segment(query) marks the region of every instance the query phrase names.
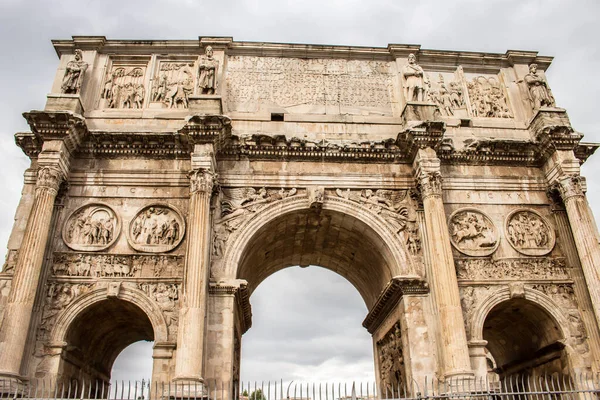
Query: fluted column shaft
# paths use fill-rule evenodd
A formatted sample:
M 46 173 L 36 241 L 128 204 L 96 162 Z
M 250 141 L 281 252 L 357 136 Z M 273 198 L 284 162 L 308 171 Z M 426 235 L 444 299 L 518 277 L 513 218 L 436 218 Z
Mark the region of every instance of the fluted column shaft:
M 214 179 L 213 173 L 205 169 L 196 169 L 190 174 L 191 184 L 189 219 L 188 241 L 183 302 L 180 312 L 175 378 L 179 380 L 202 381 L 203 349 L 207 303 L 208 273 L 209 273 L 211 225 L 210 218 L 210 203 Z
M 577 175 L 569 175 L 559 179 L 556 186 L 564 203 L 575 244 L 580 260 L 582 269 L 588 288 L 597 325 L 600 323 L 600 247 L 597 227 L 581 185 L 581 178 Z
M 0 330 L 0 375 L 19 376 L 25 350 L 26 342 L 31 323 L 33 307 L 39 282 L 42 275 L 42 266 L 53 214 L 54 204 L 63 175 L 59 167 L 46 166 L 39 168 L 34 201 L 20 248 L 8 302 Z
M 445 377 L 453 377 L 459 375 L 472 375 L 466 335 L 460 300 L 460 296 L 442 197 L 442 178 L 439 168 L 439 161 L 431 149 L 420 150 L 415 161 L 415 167 L 417 183 L 420 188 L 422 196 L 426 228 L 426 240 L 429 244 L 426 248 L 431 264 L 432 273 L 429 278 L 435 303 L 439 314 L 440 332 L 440 355 L 442 371 Z

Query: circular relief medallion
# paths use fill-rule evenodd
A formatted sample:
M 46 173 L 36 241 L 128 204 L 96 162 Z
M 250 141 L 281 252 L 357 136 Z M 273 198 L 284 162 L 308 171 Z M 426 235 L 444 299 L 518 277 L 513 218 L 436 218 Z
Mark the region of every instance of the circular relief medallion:
M 474 256 L 486 256 L 492 254 L 497 248 L 499 244 L 499 237 L 497 229 L 489 217 L 475 209 L 461 209 L 454 212 L 449 219 L 449 231 L 452 245 L 459 251 L 467 255 Z
M 131 222 L 127 231 L 128 241 L 131 247 L 139 251 L 144 252 L 160 253 L 170 251 L 177 247 L 183 238 L 185 230 L 185 222 L 181 213 L 172 206 L 160 204 L 155 204 L 143 208 L 138 212 Z
M 62 234 L 63 239 L 67 246 L 74 250 L 83 251 L 97 251 L 106 249 L 114 243 L 119 235 L 121 227 L 121 223 L 119 218 L 112 208 L 104 204 L 89 204 L 83 206 L 71 213 L 66 222 L 63 229 Z
M 539 214 L 532 210 L 517 210 L 508 215 L 506 222 L 506 233 L 508 240 L 514 249 L 521 253 L 526 255 L 537 256 L 545 255 L 551 251 L 555 244 L 555 234 L 549 223 Z

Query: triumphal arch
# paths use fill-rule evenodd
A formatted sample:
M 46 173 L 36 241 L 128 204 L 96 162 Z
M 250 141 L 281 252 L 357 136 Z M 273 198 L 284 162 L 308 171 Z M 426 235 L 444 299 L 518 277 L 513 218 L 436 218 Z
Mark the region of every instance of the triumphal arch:
M 426 50 L 414 45 L 391 45 L 381 48 L 239 42 L 226 37 L 202 37 L 197 40 L 131 41 L 81 36 L 53 42 L 60 61 L 44 110 L 23 113 L 32 131 L 15 133 L 16 143 L 31 159 L 0 279 L 0 375 L 20 379 L 49 378 L 61 381 L 108 380 L 114 359 L 123 348 L 138 340 L 153 340 L 153 380 L 164 382 L 200 382 L 213 379 L 231 387 L 238 381 L 242 336 L 251 326 L 251 293 L 265 278 L 284 267 L 318 265 L 339 273 L 358 289 L 369 311 L 362 324 L 372 334 L 376 373 L 381 389 L 404 381 L 511 374 L 600 372 L 600 247 L 579 167 L 599 146 L 582 142 L 544 76 L 552 58 L 525 51 L 508 51 L 504 54 Z

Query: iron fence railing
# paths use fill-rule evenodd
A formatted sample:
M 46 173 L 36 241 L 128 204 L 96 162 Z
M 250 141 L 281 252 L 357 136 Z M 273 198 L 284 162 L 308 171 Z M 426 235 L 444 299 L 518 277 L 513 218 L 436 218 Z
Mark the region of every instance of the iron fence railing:
M 373 383 L 342 382 L 338 383 L 325 382 L 305 383 L 290 381 L 245 382 L 237 384 L 209 381 L 202 383 L 184 383 L 139 381 L 95 382 L 79 382 L 75 380 L 58 384 L 45 380 L 31 380 L 26 382 L 8 379 L 0 380 L 0 399 L 24 399 L 57 400 L 61 399 L 156 400 L 178 399 L 185 400 L 197 399 L 212 400 L 382 400 L 387 399 L 420 400 L 539 400 L 547 399 L 558 400 L 600 400 L 600 375 L 582 374 L 575 376 L 512 376 L 501 379 L 454 379 L 450 380 L 424 379 L 420 382 L 414 381 L 407 385 L 399 384 L 379 388 Z

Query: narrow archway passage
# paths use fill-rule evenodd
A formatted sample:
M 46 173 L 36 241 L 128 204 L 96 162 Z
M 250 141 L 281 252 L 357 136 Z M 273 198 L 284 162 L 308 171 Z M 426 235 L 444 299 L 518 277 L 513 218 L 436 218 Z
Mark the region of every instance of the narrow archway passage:
M 284 269 L 270 276 L 261 283 L 250 298 L 253 309 L 253 327 L 242 337 L 241 378 L 243 382 L 268 380 L 301 381 L 374 381 L 373 346 L 371 336 L 361 325 L 367 311 L 363 298 L 352 284 L 338 274 L 320 267 L 312 266 L 306 268 L 294 267 Z

